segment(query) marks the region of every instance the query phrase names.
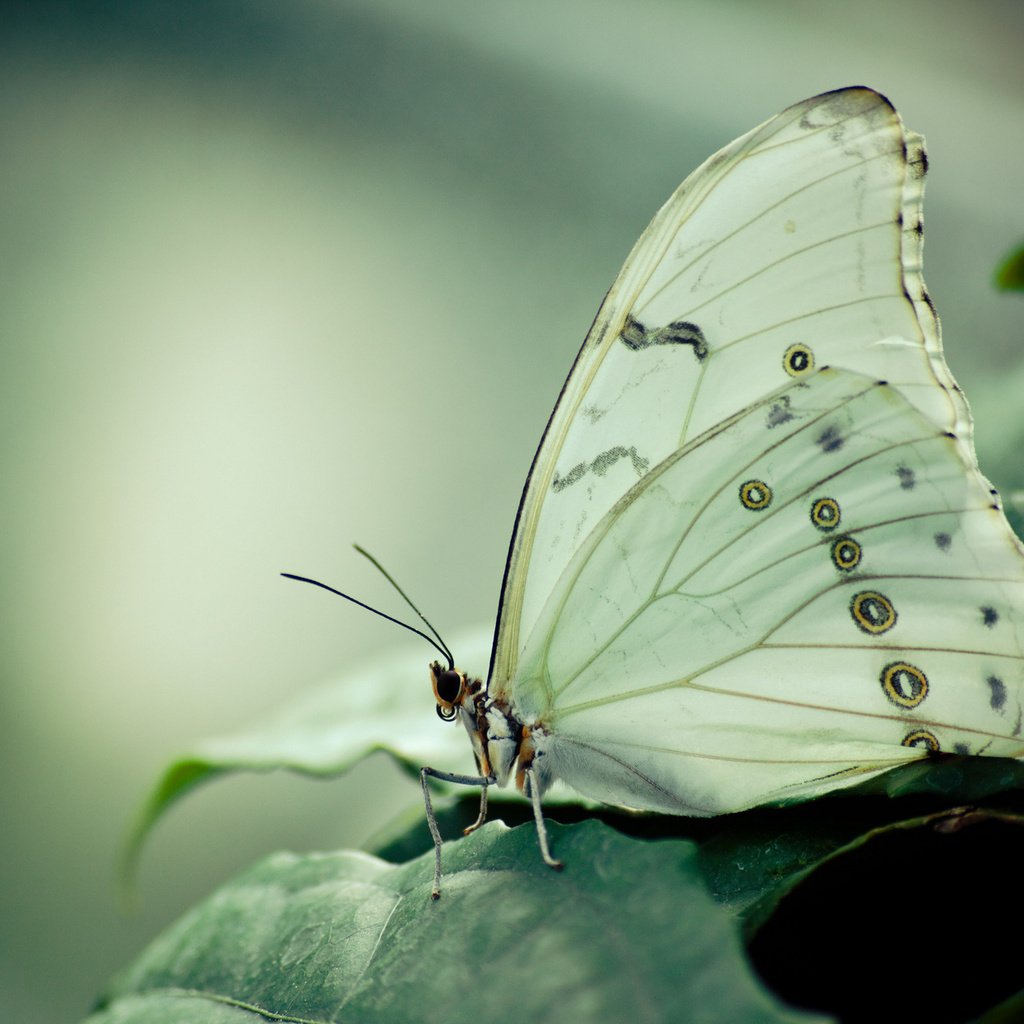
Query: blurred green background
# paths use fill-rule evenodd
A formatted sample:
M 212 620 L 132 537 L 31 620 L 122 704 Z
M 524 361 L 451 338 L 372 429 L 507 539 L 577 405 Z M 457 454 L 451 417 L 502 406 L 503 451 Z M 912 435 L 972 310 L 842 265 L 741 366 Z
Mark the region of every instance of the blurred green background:
M 186 800 L 155 832 L 141 862 L 141 912 L 120 914 L 113 885 L 117 851 L 137 806 L 168 759 L 196 737 L 225 731 L 373 652 L 417 643 L 318 592 L 279 579 L 279 570 L 312 574 L 393 608 L 393 597 L 349 545 L 357 540 L 381 556 L 444 632 L 492 618 L 518 493 L 547 415 L 599 301 L 646 222 L 684 175 L 716 149 L 789 104 L 829 88 L 862 83 L 883 90 L 929 142 L 932 170 L 926 207 L 928 284 L 943 319 L 948 361 L 973 403 L 981 465 L 1008 496 L 1024 486 L 1022 299 L 992 291 L 993 267 L 1024 235 L 1020 187 L 1024 165 L 1024 8 L 1018 2 L 684 3 L 665 0 L 350 0 L 5 3 L 0 39 L 0 321 L 3 444 L 2 865 L 0 990 L 6 1018 L 28 1024 L 80 1018 L 107 976 L 193 901 L 267 851 L 359 845 L 398 809 L 418 803 L 418 789 L 381 758 L 330 786 L 277 775 L 227 781 Z M 424 675 L 395 681 L 394 700 L 433 705 Z

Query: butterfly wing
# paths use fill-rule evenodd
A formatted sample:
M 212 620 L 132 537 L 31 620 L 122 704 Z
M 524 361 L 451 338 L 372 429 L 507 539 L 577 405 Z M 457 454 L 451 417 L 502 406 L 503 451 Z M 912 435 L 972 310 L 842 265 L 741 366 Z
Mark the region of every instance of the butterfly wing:
M 566 650 L 585 658 L 590 634 L 602 643 L 620 635 L 601 611 L 640 600 L 623 577 L 643 578 L 673 544 L 693 557 L 695 538 L 715 520 L 693 511 L 700 528 L 672 539 L 647 522 L 671 513 L 654 507 L 668 469 L 698 459 L 697 438 L 730 469 L 741 464 L 744 451 L 733 443 L 745 415 L 770 417 L 776 430 L 808 416 L 807 395 L 824 391 L 820 368 L 830 366 L 888 381 L 886 392 L 901 411 L 895 421 L 916 424 L 931 438 L 951 433 L 944 473 L 988 494 L 988 485 L 976 470 L 968 410 L 941 356 L 938 323 L 921 279 L 921 202 L 926 161 L 921 138 L 907 131 L 886 98 L 860 87 L 819 96 L 790 108 L 716 154 L 684 182 L 643 233 L 601 308 L 550 420 L 524 491 L 506 570 L 489 680 L 489 692 L 511 701 L 519 714 L 563 731 L 568 706 L 609 697 L 608 687 L 633 693 L 639 670 L 617 639 L 610 640 L 622 662 L 614 672 L 607 657 L 570 691 L 565 688 Z M 641 616 L 651 638 L 629 633 L 631 645 L 659 641 L 652 652 L 629 647 L 635 657 L 663 661 L 667 675 L 654 685 L 673 685 L 708 667 L 707 612 L 692 604 L 655 628 L 671 602 L 656 601 Z M 753 673 L 768 676 L 784 665 L 794 691 L 804 692 L 825 662 L 816 654 L 769 655 L 769 640 L 730 627 L 715 642 L 729 678 L 752 671 L 739 655 L 745 644 L 755 643 Z M 984 543 L 1000 553 L 1014 581 L 1019 574 L 1020 550 L 1000 515 Z M 646 721 L 650 707 L 636 697 L 605 703 L 605 719 Z M 601 547 L 595 537 L 620 537 L 611 521 L 631 522 L 647 547 Z M 784 579 L 751 566 L 749 575 L 768 584 L 751 598 L 776 604 Z M 589 740 L 612 741 L 576 709 L 578 753 Z M 848 746 L 831 748 L 839 771 L 869 754 Z M 762 714 L 748 695 L 737 712 L 741 732 Z M 715 482 L 710 475 L 701 486 L 683 487 L 677 501 L 701 501 Z M 821 777 L 823 768 L 790 771 L 784 785 Z M 685 704 L 694 723 L 705 722 L 703 707 L 688 703 L 699 688 L 690 683 Z M 926 516 L 963 506 L 940 487 L 941 500 Z M 906 760 L 905 730 L 886 754 L 872 755 Z M 721 557 L 740 560 L 747 540 L 734 540 Z M 866 501 L 872 486 L 865 478 L 847 500 Z M 587 790 L 602 799 L 619 799 L 610 783 Z M 822 407 L 860 408 L 832 397 L 814 398 Z M 740 617 L 750 612 L 735 592 L 726 601 Z M 802 595 L 810 608 L 824 583 L 817 580 Z M 790 750 L 806 730 L 791 720 Z M 990 578 L 992 560 L 983 560 L 974 578 Z M 925 468 L 906 462 L 904 483 Z M 851 620 L 847 609 L 829 619 L 830 626 Z M 751 755 L 748 734 L 741 748 L 762 763 L 769 750 Z M 912 521 L 890 508 L 877 520 L 894 519 Z M 915 676 L 903 671 L 895 678 L 913 689 Z M 559 772 L 574 783 L 571 756 Z M 778 753 L 780 739 L 764 735 L 766 747 Z M 840 375 L 848 391 L 865 381 Z M 576 610 L 568 619 L 556 612 L 562 602 Z M 739 519 L 733 529 L 737 539 L 749 537 Z M 781 605 L 796 622 L 795 605 Z

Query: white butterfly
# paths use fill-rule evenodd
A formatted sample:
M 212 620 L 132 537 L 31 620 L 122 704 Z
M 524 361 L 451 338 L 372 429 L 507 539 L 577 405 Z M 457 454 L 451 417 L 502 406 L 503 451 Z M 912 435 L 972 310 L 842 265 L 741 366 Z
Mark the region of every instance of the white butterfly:
M 883 96 L 862 87 L 821 95 L 791 107 L 714 155 L 684 182 L 645 230 L 603 303 L 551 417 L 525 487 L 509 553 L 487 685 L 435 662 L 430 668 L 440 716 L 461 719 L 472 741 L 478 776 L 423 770 L 423 787 L 436 849 L 435 897 L 439 890 L 441 840 L 426 791 L 428 775 L 482 787 L 481 821 L 489 787 L 515 779 L 532 800 L 543 856 L 553 866 L 541 815 L 541 794 L 557 778 L 593 799 L 635 808 L 690 816 L 736 811 L 774 798 L 819 793 L 938 750 L 1017 757 L 1022 755 L 1024 555 L 975 459 L 970 412 L 942 356 L 938 322 L 921 277 L 924 147 Z

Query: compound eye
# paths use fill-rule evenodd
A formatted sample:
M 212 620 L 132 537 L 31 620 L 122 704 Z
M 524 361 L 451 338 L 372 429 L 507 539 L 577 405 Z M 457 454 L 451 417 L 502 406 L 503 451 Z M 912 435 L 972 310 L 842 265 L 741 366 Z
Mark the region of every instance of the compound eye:
M 435 679 L 435 694 L 439 702 L 446 704 L 454 704 L 460 696 L 463 686 L 463 679 L 460 673 L 452 670 L 443 670 Z
M 431 679 L 437 705 L 437 711 L 440 717 L 447 721 L 453 720 L 457 713 L 457 706 L 461 704 L 466 688 L 466 677 L 457 670 L 444 667 L 436 661 L 430 664 Z

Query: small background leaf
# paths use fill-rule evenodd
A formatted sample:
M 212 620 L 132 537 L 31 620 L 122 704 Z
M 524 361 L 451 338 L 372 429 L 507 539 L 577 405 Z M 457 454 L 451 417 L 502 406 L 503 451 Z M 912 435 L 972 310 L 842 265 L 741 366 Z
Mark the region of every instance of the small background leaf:
M 996 286 L 1003 290 L 1024 290 L 1024 245 L 1008 255 L 996 270 Z
M 165 772 L 137 816 L 127 844 L 123 872 L 126 878 L 132 874 L 142 843 L 155 823 L 175 801 L 201 784 L 228 773 L 240 771 L 261 772 L 284 769 L 320 778 L 339 775 L 376 751 L 382 750 L 418 781 L 419 769 L 426 764 L 450 772 L 465 771 L 470 757 L 464 728 L 441 724 L 431 710 L 435 705 L 428 680 L 428 655 L 405 652 L 384 657 L 376 656 L 339 677 L 315 688 L 270 715 L 233 733 L 200 741 L 181 754 Z M 486 668 L 491 642 L 491 627 L 481 627 L 453 636 L 452 647 L 470 668 Z M 424 696 L 422 700 L 401 698 L 417 680 Z

